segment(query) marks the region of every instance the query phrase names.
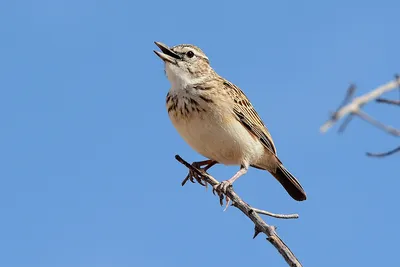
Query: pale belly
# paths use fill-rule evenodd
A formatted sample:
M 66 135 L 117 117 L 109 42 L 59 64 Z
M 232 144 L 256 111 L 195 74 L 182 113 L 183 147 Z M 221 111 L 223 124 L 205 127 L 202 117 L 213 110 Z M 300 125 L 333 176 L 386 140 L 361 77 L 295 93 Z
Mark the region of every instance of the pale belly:
M 240 122 L 233 117 L 229 116 L 216 115 L 212 114 L 207 116 L 204 112 L 201 117 L 197 116 L 190 119 L 177 118 L 170 115 L 171 121 L 183 139 L 196 151 L 205 157 L 226 165 L 244 165 L 248 167 L 250 164 L 254 164 L 260 161 L 265 153 L 265 149 L 262 144 L 243 127 Z

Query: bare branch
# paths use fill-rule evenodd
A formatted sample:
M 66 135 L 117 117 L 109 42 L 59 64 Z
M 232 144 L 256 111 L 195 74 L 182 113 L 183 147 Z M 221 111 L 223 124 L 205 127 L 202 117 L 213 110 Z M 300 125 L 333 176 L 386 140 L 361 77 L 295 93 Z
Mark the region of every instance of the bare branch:
M 377 98 L 383 94 L 396 89 L 399 85 L 399 80 L 396 76 L 396 80 L 387 83 L 362 96 L 355 98 L 348 104 L 344 106 L 339 108 L 331 117 L 328 121 L 321 126 L 320 130 L 323 134 L 330 129 L 337 121 L 346 116 L 351 114 L 355 114 L 360 111 L 363 106 L 367 103 Z M 348 89 L 347 95 L 345 99 L 346 101 L 348 98 L 350 94 Z
M 342 133 L 354 116 L 357 116 L 376 127 L 394 136 L 399 137 L 400 135 L 400 131 L 373 118 L 366 113 L 362 111 L 362 107 L 370 101 L 374 100 L 378 103 L 383 103 L 393 105 L 400 106 L 400 100 L 393 100 L 381 98 L 379 96 L 394 89 L 398 88 L 400 93 L 400 76 L 396 74 L 395 80 L 383 85 L 364 95 L 351 100 L 355 90 L 355 86 L 351 85 L 347 91 L 346 95 L 342 103 L 325 124 L 321 126 L 320 131 L 324 133 L 330 128 L 339 120 L 345 116 L 345 120 L 339 128 L 338 132 Z M 383 153 L 365 153 L 371 157 L 384 157 L 399 152 L 400 147 Z
M 400 131 L 390 126 L 385 125 L 382 123 L 371 117 L 367 114 L 360 110 L 354 113 L 360 117 L 360 118 L 381 129 L 395 136 L 400 136 Z
M 380 153 L 374 153 L 366 152 L 367 156 L 374 157 L 384 157 L 389 156 L 398 152 L 400 152 L 400 146 L 392 150 L 386 152 Z
M 338 130 L 338 133 L 343 133 L 345 130 L 347 126 L 352 120 L 354 116 L 352 115 L 354 114 L 352 114 L 348 115 L 345 119 L 345 120 L 341 125 Z
M 255 233 L 253 239 L 261 232 L 267 235 L 267 239 L 278 251 L 283 257 L 288 264 L 293 267 L 301 267 L 301 264 L 290 249 L 287 246 L 280 238 L 277 234 L 275 227 L 268 224 L 257 214 L 264 211 L 252 208 L 250 205 L 245 202 L 234 192 L 233 187 L 228 187 L 226 191 L 226 196 L 232 201 L 232 205 L 237 208 L 245 214 L 255 225 Z M 181 163 L 198 176 L 202 178 L 204 181 L 212 186 L 218 185 L 219 183 L 217 180 L 203 170 L 196 168 L 184 160 L 178 155 L 174 157 Z M 269 216 L 271 213 L 267 212 Z
M 267 211 L 254 208 L 252 208 L 256 213 L 265 215 L 276 218 L 283 219 L 295 219 L 299 218 L 299 215 L 297 214 L 277 214 Z
M 393 100 L 381 98 L 379 98 L 375 100 L 377 101 L 375 102 L 379 103 L 383 103 L 387 104 L 396 105 L 400 106 L 400 100 Z
M 356 90 L 356 86 L 353 84 L 351 84 L 347 90 L 346 95 L 344 99 L 338 109 L 342 108 L 344 106 L 348 103 L 349 103 L 351 99 L 352 99 L 354 94 Z

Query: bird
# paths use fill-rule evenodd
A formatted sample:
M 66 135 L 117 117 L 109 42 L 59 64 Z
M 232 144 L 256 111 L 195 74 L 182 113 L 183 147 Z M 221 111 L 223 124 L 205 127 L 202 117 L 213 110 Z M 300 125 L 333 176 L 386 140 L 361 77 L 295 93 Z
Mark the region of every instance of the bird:
M 208 160 L 194 162 L 193 166 L 207 170 L 216 164 L 240 166 L 239 170 L 229 179 L 221 182 L 213 188 L 220 193 L 226 193 L 227 188 L 232 186 L 237 179 L 247 173 L 250 167 L 268 171 L 283 187 L 292 198 L 297 201 L 304 201 L 307 197 L 303 188 L 294 175 L 286 168 L 278 157 L 276 148 L 270 133 L 244 92 L 236 85 L 220 76 L 211 66 L 209 59 L 199 47 L 189 44 L 181 44 L 170 47 L 160 42 L 154 42 L 160 50 L 153 50 L 158 57 L 164 62 L 165 72 L 171 86 L 166 97 L 166 108 L 170 119 L 179 134 L 190 147 Z

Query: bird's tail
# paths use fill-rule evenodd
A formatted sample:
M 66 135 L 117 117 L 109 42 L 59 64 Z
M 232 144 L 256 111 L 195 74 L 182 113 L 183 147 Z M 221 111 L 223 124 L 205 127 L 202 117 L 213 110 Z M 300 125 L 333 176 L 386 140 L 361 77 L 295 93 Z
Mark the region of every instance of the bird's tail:
M 304 190 L 297 179 L 281 164 L 280 164 L 276 171 L 273 175 L 282 185 L 293 199 L 300 201 L 306 200 L 306 194 Z

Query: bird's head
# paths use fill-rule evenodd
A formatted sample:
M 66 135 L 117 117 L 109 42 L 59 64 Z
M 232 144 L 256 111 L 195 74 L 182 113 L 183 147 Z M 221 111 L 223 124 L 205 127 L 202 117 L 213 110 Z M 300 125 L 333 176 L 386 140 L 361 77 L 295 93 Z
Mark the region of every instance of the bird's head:
M 189 85 L 198 83 L 207 79 L 214 74 L 214 72 L 210 65 L 208 58 L 201 49 L 193 45 L 183 44 L 170 47 L 160 42 L 154 42 L 159 47 L 161 51 L 154 51 L 165 63 L 165 68 L 166 74 L 173 87 L 178 88 L 178 87 L 183 88 Z

